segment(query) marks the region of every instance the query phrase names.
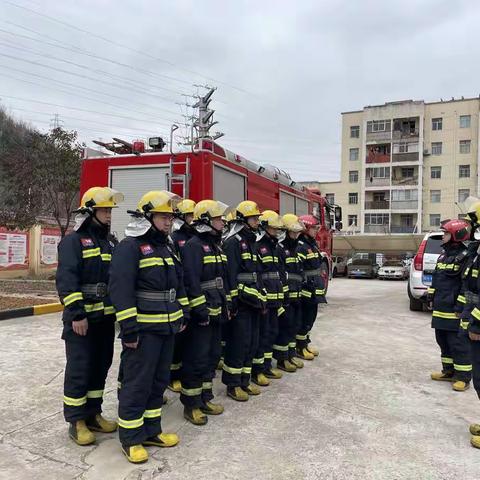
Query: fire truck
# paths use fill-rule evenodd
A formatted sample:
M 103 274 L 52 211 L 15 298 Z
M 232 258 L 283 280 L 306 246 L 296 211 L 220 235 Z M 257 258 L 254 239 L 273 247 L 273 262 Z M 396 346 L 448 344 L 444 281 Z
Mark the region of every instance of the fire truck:
M 165 144 L 161 138 L 157 137 L 149 140 L 150 149 L 146 149 L 144 142 L 135 142 L 131 144 L 115 137 L 113 143 L 94 142 L 115 153 L 113 155 L 87 149 L 82 163 L 81 182 L 81 195 L 92 186 L 105 185 L 122 192 L 126 197 L 121 209 L 115 209 L 112 214 L 112 230 L 119 239 L 123 238 L 125 228 L 130 219 L 125 210 L 134 210 L 141 195 L 150 190 L 169 190 L 185 198 L 190 198 L 196 201 L 210 198 L 218 200 L 230 205 L 235 205 L 246 199 L 255 201 L 261 210 L 271 209 L 281 214 L 292 213 L 299 215 L 312 214 L 319 218 L 321 227 L 316 238 L 324 259 L 323 266 L 323 274 L 327 281 L 332 271 L 331 266 L 332 243 L 334 226 L 341 222 L 341 211 L 339 207 L 330 205 L 318 190 L 297 185 L 287 173 L 271 165 L 259 165 L 224 148 L 210 138 L 201 138 L 186 152 L 163 152 Z

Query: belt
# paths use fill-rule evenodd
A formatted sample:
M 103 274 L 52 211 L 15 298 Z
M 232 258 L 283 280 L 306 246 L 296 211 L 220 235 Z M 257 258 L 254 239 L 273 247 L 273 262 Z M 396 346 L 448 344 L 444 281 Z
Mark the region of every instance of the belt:
M 280 279 L 280 275 L 278 271 L 276 272 L 270 272 L 262 273 L 261 275 L 262 279 L 269 279 L 278 280 Z
M 94 283 L 90 284 L 85 284 L 81 285 L 81 291 L 84 295 L 92 297 L 103 298 L 107 296 L 107 284 L 105 283 Z
M 480 299 L 480 295 L 474 293 L 470 291 L 465 291 L 464 295 L 466 300 L 466 303 L 469 304 L 478 304 Z
M 157 301 L 164 301 L 172 303 L 176 301 L 176 290 L 172 288 L 173 289 L 163 291 L 159 291 L 139 290 L 136 291 L 136 297 L 140 299 L 146 300 Z
M 237 280 L 240 282 L 256 282 L 257 280 L 257 273 L 255 272 L 251 273 L 239 273 L 237 276 Z
M 287 277 L 287 281 L 302 282 L 303 280 L 302 276 L 298 274 L 286 272 Z
M 211 289 L 223 290 L 224 286 L 223 279 L 220 277 L 216 277 L 215 279 L 207 281 L 201 282 L 200 285 L 203 290 L 213 290 Z
M 307 278 L 310 277 L 321 275 L 321 270 L 319 269 L 314 269 L 312 270 L 306 270 L 304 271 L 305 275 Z

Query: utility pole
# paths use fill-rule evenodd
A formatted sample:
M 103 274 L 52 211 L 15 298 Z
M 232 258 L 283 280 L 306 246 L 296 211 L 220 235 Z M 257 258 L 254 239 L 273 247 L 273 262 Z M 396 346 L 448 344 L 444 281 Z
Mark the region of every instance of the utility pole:
M 64 122 L 61 120 L 60 121 L 59 114 L 57 113 L 55 113 L 53 118 L 50 121 L 50 127 L 52 130 L 56 129 L 61 128 L 61 124 Z
M 209 108 L 213 94 L 217 88 L 213 87 L 210 87 L 209 91 L 203 96 L 198 97 L 198 101 L 192 106 L 198 109 L 198 117 L 195 118 L 194 122 L 194 126 L 197 130 L 198 138 L 210 138 L 215 140 L 225 135 L 219 131 L 214 134 L 210 134 L 210 129 L 219 122 L 213 120 L 213 115 L 216 111 Z

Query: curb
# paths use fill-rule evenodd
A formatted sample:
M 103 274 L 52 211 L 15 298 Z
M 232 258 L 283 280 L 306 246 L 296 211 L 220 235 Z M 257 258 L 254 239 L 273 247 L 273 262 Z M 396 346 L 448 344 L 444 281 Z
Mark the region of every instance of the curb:
M 52 303 L 50 304 L 44 304 L 21 308 L 8 310 L 0 311 L 0 321 L 28 316 L 41 315 L 51 313 L 59 312 L 63 310 L 63 305 L 60 303 Z

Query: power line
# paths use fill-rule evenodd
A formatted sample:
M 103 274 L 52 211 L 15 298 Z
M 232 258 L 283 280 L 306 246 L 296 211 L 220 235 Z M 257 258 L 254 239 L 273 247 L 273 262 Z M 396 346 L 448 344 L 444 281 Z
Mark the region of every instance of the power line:
M 30 8 L 20 5 L 8 0 L 2 0 L 6 3 L 16 8 L 22 9 L 34 14 L 78 31 L 92 37 L 94 37 L 106 42 L 144 56 L 151 59 L 167 64 L 173 67 L 191 74 L 193 74 L 226 86 L 241 92 L 258 98 L 258 96 L 244 89 L 216 79 L 211 78 L 195 71 L 179 66 L 172 62 L 149 54 L 143 51 L 135 49 L 127 45 L 112 40 L 108 38 L 66 22 L 63 21 L 49 15 L 42 13 Z M 177 79 L 175 80 L 184 83 L 190 83 L 183 80 Z

